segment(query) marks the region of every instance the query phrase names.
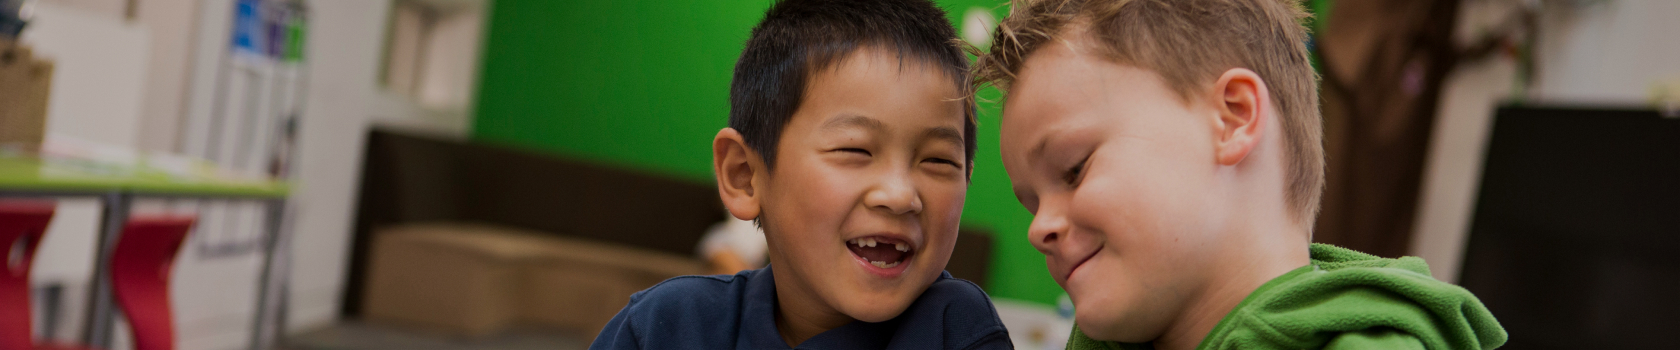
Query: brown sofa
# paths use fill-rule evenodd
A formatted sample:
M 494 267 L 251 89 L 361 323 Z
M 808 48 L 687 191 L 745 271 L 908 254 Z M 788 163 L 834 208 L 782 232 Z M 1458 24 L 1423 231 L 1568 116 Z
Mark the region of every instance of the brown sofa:
M 374 130 L 368 138 L 344 309 L 345 316 L 385 324 L 469 336 L 489 334 L 516 324 L 559 326 L 592 335 L 627 300 L 628 294 L 675 275 L 699 273 L 701 262 L 693 258 L 694 247 L 709 226 L 726 218 L 713 185 L 473 142 Z M 591 264 L 616 266 L 587 274 L 578 273 Z M 575 309 L 584 304 L 612 310 L 607 313 Z M 545 298 L 527 298 L 532 294 L 547 294 Z

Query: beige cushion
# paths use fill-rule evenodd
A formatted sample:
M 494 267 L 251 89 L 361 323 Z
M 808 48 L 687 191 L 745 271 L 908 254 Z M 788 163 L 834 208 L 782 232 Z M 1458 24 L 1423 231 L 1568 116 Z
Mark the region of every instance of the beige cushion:
M 495 333 L 517 323 L 570 330 L 592 337 L 628 301 L 629 295 L 673 276 L 703 273 L 703 263 L 692 258 L 621 245 L 481 224 L 436 223 L 406 225 L 380 229 L 375 234 L 364 301 L 364 316 L 367 321 L 462 336 L 477 336 Z

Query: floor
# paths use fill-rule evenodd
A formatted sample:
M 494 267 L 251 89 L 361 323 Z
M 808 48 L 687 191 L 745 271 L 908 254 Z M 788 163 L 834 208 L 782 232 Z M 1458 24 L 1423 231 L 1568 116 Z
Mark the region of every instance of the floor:
M 579 336 L 553 331 L 515 330 L 492 336 L 475 339 L 461 339 L 351 322 L 345 322 L 331 327 L 307 332 L 288 339 L 281 350 L 370 350 L 377 349 L 432 350 L 581 350 L 588 347 L 588 341 Z

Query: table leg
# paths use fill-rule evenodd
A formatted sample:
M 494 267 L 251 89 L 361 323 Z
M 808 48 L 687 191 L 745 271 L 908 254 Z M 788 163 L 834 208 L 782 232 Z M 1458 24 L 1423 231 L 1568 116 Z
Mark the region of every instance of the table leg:
M 113 299 L 110 265 L 111 256 L 128 218 L 132 197 L 129 193 L 114 192 L 101 196 L 103 209 L 100 225 L 100 231 L 97 243 L 98 247 L 89 296 L 89 307 L 86 322 L 84 343 L 94 348 L 104 349 L 110 348 L 115 317 L 117 312 Z
M 285 322 L 285 310 L 288 293 L 290 245 L 288 231 L 283 228 L 286 204 L 284 200 L 272 200 L 267 203 L 267 211 L 265 224 L 264 261 L 259 282 L 259 292 L 250 348 L 252 350 L 263 350 L 272 349 L 284 334 Z

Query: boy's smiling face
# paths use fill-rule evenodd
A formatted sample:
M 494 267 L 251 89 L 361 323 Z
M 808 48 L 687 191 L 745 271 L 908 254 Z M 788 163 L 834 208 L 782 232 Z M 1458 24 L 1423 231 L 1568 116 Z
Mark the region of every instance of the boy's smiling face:
M 963 140 L 964 108 L 954 81 L 941 70 L 915 58 L 872 47 L 862 47 L 831 66 L 812 72 L 801 105 L 782 131 L 773 170 L 755 183 L 772 264 L 784 314 L 793 302 L 814 312 L 870 322 L 890 320 L 909 306 L 944 270 L 955 242 L 966 190 L 968 169 Z
M 1098 339 L 1147 342 L 1166 331 L 1205 287 L 1210 275 L 1209 261 L 1225 244 L 1213 233 L 1224 219 L 1210 197 L 1217 170 L 1214 126 L 1219 114 L 1205 102 L 1185 103 L 1155 72 L 1110 62 L 1085 50 L 1095 47 L 1073 40 L 1049 44 L 1028 56 L 1009 91 L 1001 123 L 1000 142 L 1004 164 L 1023 205 L 1036 216 L 1029 229 L 1030 240 L 1045 256 L 1052 278 L 1068 292 L 1077 310 L 1077 322 L 1086 333 Z

